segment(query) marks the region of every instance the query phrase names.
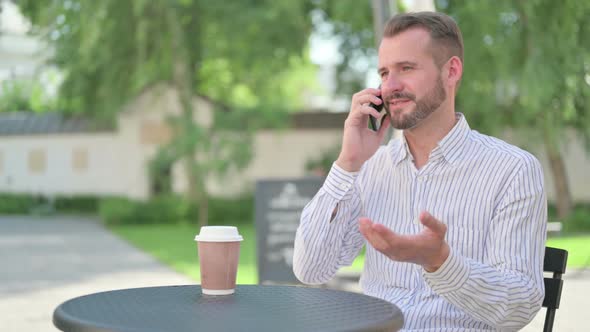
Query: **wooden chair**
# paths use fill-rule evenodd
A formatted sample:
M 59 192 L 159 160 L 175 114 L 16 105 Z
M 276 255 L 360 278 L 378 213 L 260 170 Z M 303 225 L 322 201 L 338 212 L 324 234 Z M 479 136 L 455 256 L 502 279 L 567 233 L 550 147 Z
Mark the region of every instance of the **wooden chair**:
M 547 308 L 543 332 L 552 332 L 555 315 L 555 312 L 559 307 L 563 283 L 561 276 L 565 273 L 567 261 L 568 253 L 566 250 L 550 247 L 546 247 L 544 258 L 544 272 L 553 272 L 553 277 L 544 277 L 545 293 L 544 300 L 542 306 Z

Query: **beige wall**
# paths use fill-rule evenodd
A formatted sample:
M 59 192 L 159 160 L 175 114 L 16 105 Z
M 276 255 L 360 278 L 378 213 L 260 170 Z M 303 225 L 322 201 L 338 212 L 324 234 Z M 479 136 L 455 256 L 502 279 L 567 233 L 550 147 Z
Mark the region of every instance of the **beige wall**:
M 78 135 L 16 136 L 4 137 L 0 138 L 0 150 L 3 157 L 2 173 L 0 175 L 0 192 L 26 192 L 40 194 L 122 194 L 137 198 L 139 193 L 135 190 L 137 179 L 134 175 L 136 169 L 124 167 L 129 162 L 126 144 L 113 134 L 82 134 Z M 87 169 L 75 169 L 75 156 L 81 149 L 87 151 Z
M 305 176 L 305 165 L 308 160 L 319 157 L 325 151 L 341 143 L 341 130 L 334 129 L 298 130 L 291 129 L 278 131 L 265 130 L 258 132 L 254 139 L 253 158 L 250 165 L 241 173 L 228 175 L 221 179 L 213 179 L 208 182 L 209 189 L 214 195 L 227 196 L 254 189 L 255 181 L 259 179 L 271 179 L 300 177 Z

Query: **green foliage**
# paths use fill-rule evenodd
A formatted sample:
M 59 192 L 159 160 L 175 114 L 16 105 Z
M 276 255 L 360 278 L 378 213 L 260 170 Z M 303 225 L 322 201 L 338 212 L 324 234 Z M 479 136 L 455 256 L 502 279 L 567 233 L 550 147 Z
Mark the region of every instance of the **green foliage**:
M 49 214 L 98 214 L 107 225 L 162 224 L 173 224 L 184 223 L 197 224 L 198 207 L 180 195 L 172 194 L 164 194 L 156 196 L 145 202 L 117 196 L 102 197 L 81 195 L 77 196 L 56 196 L 50 197 L 25 194 L 1 193 L 0 198 L 0 214 L 19 214 L 24 215 L 39 211 L 43 207 L 47 207 Z M 231 198 L 208 198 L 210 220 L 211 224 L 223 224 L 229 221 L 233 223 L 252 223 L 254 216 L 254 198 L 252 194 L 247 194 Z
M 58 106 L 58 102 L 57 98 L 53 98 L 46 96 L 40 83 L 28 80 L 6 80 L 1 83 L 0 90 L 0 112 L 7 112 L 30 111 L 38 112 L 55 111 Z
M 111 197 L 101 201 L 99 205 L 99 215 L 105 224 L 110 225 L 132 224 L 136 224 L 140 223 L 138 218 L 134 217 L 139 209 L 139 203 L 129 199 L 121 197 Z
M 583 232 L 587 233 L 590 232 L 590 203 L 585 205 L 580 205 L 576 206 L 571 214 L 564 220 L 563 227 L 563 231 L 570 233 L 576 233 Z
M 167 195 L 160 195 L 153 198 L 146 202 L 137 203 L 137 210 L 135 211 L 134 218 L 136 223 L 144 224 L 167 223 L 177 223 L 186 221 L 188 214 L 190 205 L 187 201 L 178 195 L 169 194 Z
M 87 196 L 83 195 L 77 196 L 63 196 L 59 195 L 49 197 L 47 196 L 26 194 L 6 193 L 0 194 L 0 214 L 19 214 L 40 213 L 44 214 L 53 213 L 68 214 L 72 213 L 95 214 L 98 210 L 98 203 L 101 198 L 96 196 Z
M 25 82 L 17 81 L 4 81 L 1 85 L 0 107 L 0 111 L 5 112 L 26 111 L 30 111 L 31 109 L 29 94 L 30 87 Z
M 547 0 L 519 2 L 505 1 L 453 1 L 441 2 L 440 9 L 456 18 L 464 33 L 465 55 L 464 82 L 458 96 L 459 108 L 468 115 L 474 127 L 487 132 L 494 132 L 506 126 L 534 128 L 538 131 L 549 130 L 552 141 L 560 142 L 564 127 L 576 128 L 587 137 L 590 129 L 590 113 L 587 106 L 590 101 L 590 83 L 588 79 L 590 71 L 590 41 L 587 37 L 590 30 L 590 4 L 586 1 L 567 0 L 558 2 Z
M 369 1 L 360 2 L 355 0 L 320 0 L 314 13 L 315 17 L 314 24 L 317 32 L 327 38 L 336 38 L 339 42 L 339 48 L 342 60 L 337 67 L 337 91 L 344 94 L 349 95 L 365 88 L 366 73 L 376 66 L 375 34 L 373 28 L 373 15 Z
M 55 210 L 60 213 L 73 213 L 94 214 L 98 212 L 99 203 L 101 199 L 100 197 L 92 195 L 77 195 L 75 196 L 58 196 L 53 199 L 53 206 Z
M 0 195 L 0 214 L 28 214 L 35 206 L 39 204 L 40 198 L 27 194 L 12 194 L 4 193 Z
M 250 194 L 234 198 L 209 198 L 209 214 L 211 223 L 221 225 L 229 223 L 236 224 L 245 224 L 252 223 L 254 219 L 254 196 Z
M 99 214 L 104 223 L 108 225 L 162 224 L 173 224 L 186 223 L 197 224 L 198 206 L 192 204 L 184 197 L 172 194 L 165 194 L 153 198 L 145 202 L 119 197 L 106 198 L 100 202 Z M 254 200 L 251 194 L 235 198 L 209 198 L 209 223 L 214 224 L 223 224 L 229 221 L 241 223 L 252 222 L 254 213 Z
M 146 202 L 138 201 L 120 197 L 109 198 L 101 201 L 99 211 L 100 216 L 104 223 L 110 225 L 133 224 L 173 224 L 186 221 L 189 216 L 189 205 L 187 201 L 181 197 L 169 194 L 155 197 Z
M 70 0 L 53 0 L 47 3 L 33 0 L 18 0 L 18 6 L 31 19 L 38 33 L 45 31 L 48 40 L 55 49 L 55 57 L 51 60 L 67 73 L 61 89 L 65 109 L 71 112 L 84 112 L 95 116 L 112 117 L 126 101 L 152 83 L 172 80 L 176 50 L 172 42 L 172 30 L 167 14 L 173 11 L 178 18 L 177 23 L 186 38 L 183 45 L 190 55 L 189 74 L 197 87 L 194 92 L 233 107 L 247 106 L 252 107 L 268 104 L 289 108 L 301 98 L 300 94 L 314 79 L 315 74 L 304 52 L 312 26 L 308 14 L 312 8 L 311 1 L 267 0 L 253 2 L 235 1 L 230 2 L 189 0 L 156 1 L 136 0 L 125 1 L 113 0 L 92 1 Z M 285 81 L 300 91 L 283 89 Z M 298 83 L 294 83 L 290 72 L 299 74 Z

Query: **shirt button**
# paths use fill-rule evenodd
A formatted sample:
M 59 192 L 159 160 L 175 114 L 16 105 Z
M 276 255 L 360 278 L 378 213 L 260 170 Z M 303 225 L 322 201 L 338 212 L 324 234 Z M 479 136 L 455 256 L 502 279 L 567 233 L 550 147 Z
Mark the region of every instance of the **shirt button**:
M 349 189 L 350 185 L 346 183 L 342 183 L 341 182 L 340 187 L 342 190 L 346 190 Z

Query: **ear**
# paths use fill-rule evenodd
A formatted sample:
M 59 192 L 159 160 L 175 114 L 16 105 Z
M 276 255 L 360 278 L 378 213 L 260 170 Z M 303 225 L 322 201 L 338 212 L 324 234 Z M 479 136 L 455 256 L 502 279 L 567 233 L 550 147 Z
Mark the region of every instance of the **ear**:
M 444 72 L 446 77 L 445 77 L 450 86 L 451 86 L 456 90 L 458 87 L 458 83 L 461 79 L 463 71 L 463 64 L 460 58 L 456 56 L 452 56 L 446 63 Z

